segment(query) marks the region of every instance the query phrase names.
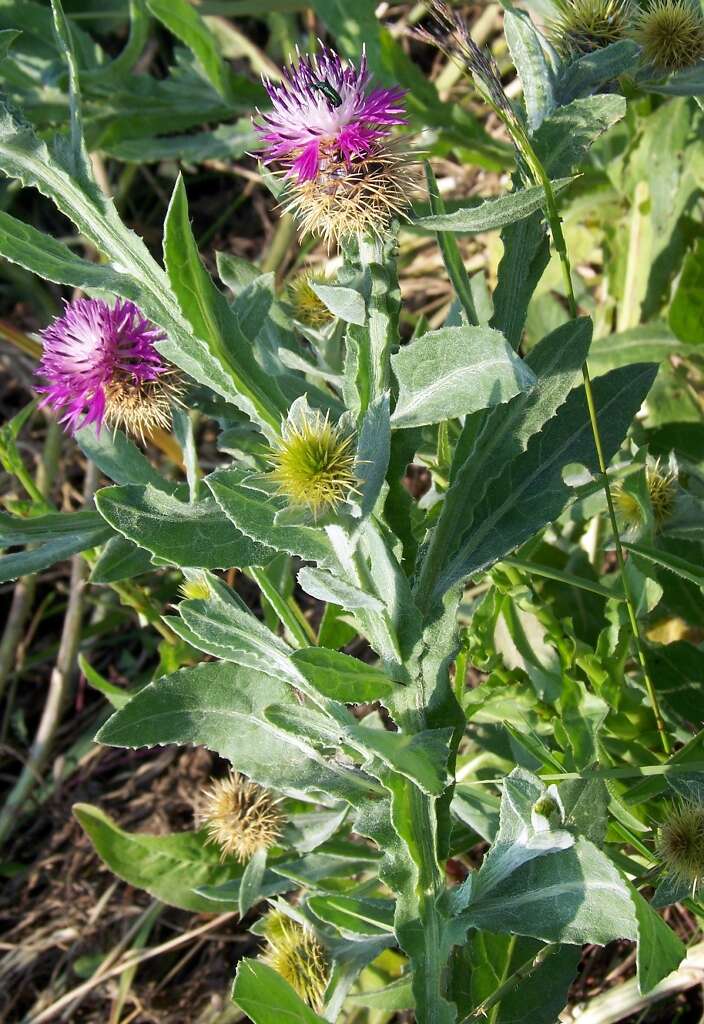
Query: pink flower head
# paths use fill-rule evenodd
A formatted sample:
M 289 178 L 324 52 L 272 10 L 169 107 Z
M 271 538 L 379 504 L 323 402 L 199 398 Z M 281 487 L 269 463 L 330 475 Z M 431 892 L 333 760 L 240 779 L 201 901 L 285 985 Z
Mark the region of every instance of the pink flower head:
M 274 108 L 261 116 L 262 122 L 255 127 L 262 139 L 266 162 L 281 161 L 287 166 L 287 174 L 295 177 L 299 183 L 314 180 L 321 169 L 329 170 L 336 162 L 348 165 L 356 158 L 363 158 L 370 154 L 378 141 L 388 136 L 393 126 L 407 123 L 400 103 L 406 91 L 399 88 L 376 88 L 366 92 L 370 77 L 364 52 L 358 68 L 351 64 L 344 67 L 337 53 L 324 47 L 315 57 L 302 57 L 284 70 L 282 83 L 276 85 L 265 79 L 264 84 Z
M 41 334 L 44 350 L 36 372 L 47 380 L 47 385 L 36 389 L 45 396 L 41 404 L 52 408 L 71 433 L 88 424 L 95 423 L 98 431 L 106 418 L 110 419 L 111 405 L 117 392 L 123 394 L 132 387 L 137 394 L 146 382 L 154 381 L 168 369 L 155 349 L 154 343 L 165 338 L 164 332 L 155 328 L 133 302 L 117 299 L 113 307 L 98 299 L 78 299 L 67 305 L 63 316 L 57 318 Z

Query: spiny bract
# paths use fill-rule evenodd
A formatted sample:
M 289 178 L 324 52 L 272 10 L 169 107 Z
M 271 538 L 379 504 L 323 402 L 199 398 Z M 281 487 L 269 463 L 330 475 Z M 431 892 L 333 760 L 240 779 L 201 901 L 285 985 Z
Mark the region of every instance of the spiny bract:
M 294 505 L 308 507 L 316 517 L 325 511 L 334 511 L 354 491 L 356 482 L 355 469 L 356 458 L 353 435 L 344 432 L 338 425 L 331 422 L 328 416 L 313 410 L 297 421 L 285 423 L 280 441 L 270 452 L 269 458 L 274 467 L 269 477 L 278 484 L 278 493 L 284 496 Z
M 629 0 L 556 0 L 557 15 L 545 25 L 550 42 L 563 57 L 574 59 L 586 55 L 620 40 L 626 38 L 632 11 Z
M 282 911 L 276 911 L 268 915 L 264 927 L 267 946 L 263 958 L 277 973 L 281 975 L 310 1007 L 318 1013 L 322 1008 L 330 974 L 330 965 L 327 953 L 312 931 L 286 916 Z
M 704 873 L 704 806 L 684 801 L 671 808 L 658 833 L 657 849 L 665 867 L 677 880 L 689 883 L 695 888 Z
M 640 12 L 636 20 L 633 34 L 636 41 L 642 48 L 645 61 L 664 71 L 677 71 L 697 63 L 704 55 L 704 18 L 699 8 L 688 0 L 653 0 L 647 7 Z
M 314 271 L 308 271 L 298 275 L 288 285 L 288 298 L 295 320 L 309 327 L 318 328 L 322 327 L 334 320 L 334 316 L 320 298 L 313 288 L 314 284 L 329 284 L 330 280 L 324 274 Z
M 214 782 L 202 793 L 197 815 L 208 834 L 208 840 L 220 846 L 223 859 L 232 854 L 241 862 L 246 862 L 258 849 L 267 849 L 274 845 L 280 835 L 283 822 L 281 815 L 268 792 L 232 770 L 227 776 Z
M 646 484 L 656 527 L 661 528 L 672 515 L 677 491 L 675 472 L 662 472 L 659 461 L 646 466 Z M 626 528 L 635 529 L 643 525 L 644 519 L 643 511 L 635 495 L 627 491 L 621 484 L 614 488 L 614 500 L 617 512 L 621 521 Z

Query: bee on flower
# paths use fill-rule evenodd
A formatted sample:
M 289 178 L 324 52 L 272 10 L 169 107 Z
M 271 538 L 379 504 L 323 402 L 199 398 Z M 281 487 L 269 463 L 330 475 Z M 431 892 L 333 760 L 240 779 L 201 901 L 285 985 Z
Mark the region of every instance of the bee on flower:
M 255 126 L 260 138 L 265 162 L 278 164 L 288 180 L 283 206 L 296 217 L 301 233 L 319 233 L 329 244 L 359 233 L 381 235 L 393 217 L 404 214 L 412 179 L 408 157 L 390 139 L 395 126 L 407 124 L 402 105 L 404 89 L 370 87 L 371 78 L 364 53 L 358 65 L 344 64 L 335 52 L 325 47 L 314 57 L 301 56 L 283 72 L 283 80 L 277 84 L 263 80 L 273 108 L 262 114 Z
M 103 424 L 116 428 L 122 427 L 142 438 L 155 428 L 168 428 L 171 421 L 171 403 L 179 396 L 180 388 L 173 371 L 157 352 L 156 343 L 165 338 L 164 332 L 152 325 L 133 302 L 117 299 L 113 307 L 101 299 L 77 299 L 66 306 L 65 313 L 41 332 L 43 354 L 36 371 L 47 383 L 36 390 L 44 396 L 40 406 L 50 407 L 71 433 L 93 423 L 99 432 Z

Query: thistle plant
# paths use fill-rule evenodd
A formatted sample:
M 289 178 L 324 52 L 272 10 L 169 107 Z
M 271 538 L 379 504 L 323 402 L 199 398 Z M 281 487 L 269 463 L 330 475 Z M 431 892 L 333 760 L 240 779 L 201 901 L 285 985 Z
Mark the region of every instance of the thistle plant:
M 106 260 L 97 265 L 3 212 L 0 250 L 29 270 L 102 296 L 79 300 L 44 335 L 42 396 L 105 478 L 90 509 L 0 515 L 6 546 L 28 548 L 0 560 L 8 576 L 84 551 L 93 584 L 123 593 L 131 576 L 168 572 L 169 601 L 146 607 L 168 645 L 147 684 L 123 694 L 102 686 L 114 706 L 96 739 L 113 747 L 204 746 L 231 766 L 203 797 L 197 830 L 177 836 L 131 836 L 97 808 L 79 804 L 75 815 L 114 872 L 165 902 L 201 913 L 237 910 L 255 936 L 236 973 L 232 998 L 254 1024 L 285 1020 L 317 1024 L 408 1011 L 419 1024 L 469 1024 L 487 1017 L 551 1024 L 564 1004 L 583 943 L 635 942 L 641 990 L 647 993 L 678 966 L 685 948 L 641 892 L 643 871 L 692 863 L 679 822 L 648 847 L 642 839 L 643 801 L 699 767 L 689 706 L 655 674 L 645 629 L 659 568 L 696 585 L 701 569 L 657 543 L 622 542 L 611 478 L 639 441 L 632 422 L 647 400 L 659 365 L 626 361 L 591 378 L 587 365 L 595 323 L 581 310 L 558 201 L 603 135 L 627 113 L 615 84 L 632 44 L 586 63 L 559 60 L 524 13 L 504 13 L 525 102 L 510 101 L 497 68 L 456 12 L 437 4 L 440 34 L 419 33 L 461 65 L 510 140 L 499 152 L 514 165 L 513 191 L 446 210 L 430 163 L 423 208 L 412 206 L 411 107 L 375 48 L 376 82 L 363 52 L 346 62 L 325 44 L 264 83 L 271 106 L 254 116 L 262 156 L 301 235 L 339 248 L 338 275 L 318 285 L 312 325 L 272 275 L 219 257 L 223 288 L 205 269 L 191 228 L 186 187 L 178 177 L 164 220 L 163 269 L 93 180 L 81 129 L 80 74 L 59 0 L 52 2 L 58 41 L 69 68 L 68 132 L 49 145 L 7 105 L 0 120 L 0 170 L 49 197 Z M 438 242 L 452 294 L 449 314 L 405 328 L 398 281 L 400 214 Z M 525 345 L 529 304 L 553 251 L 563 284 L 552 329 Z M 502 230 L 503 255 L 492 292 L 482 272 L 470 280 L 455 235 Z M 171 411 L 177 455 L 170 470 L 120 429 L 135 426 L 144 439 L 173 402 L 176 378 L 181 406 Z M 207 28 L 190 5 L 187 25 L 198 25 L 198 58 L 222 101 L 231 81 L 202 47 Z M 424 466 L 430 487 L 419 501 L 408 488 L 408 465 Z M 424 115 L 457 124 L 424 82 Z M 650 503 L 666 514 L 670 483 L 650 477 Z M 587 594 L 589 624 L 579 637 L 569 632 Z M 199 428 L 214 409 L 208 428 L 218 447 L 201 452 Z M 406 82 L 418 77 L 397 52 L 395 65 Z M 686 757 L 669 758 L 673 742 L 688 742 Z

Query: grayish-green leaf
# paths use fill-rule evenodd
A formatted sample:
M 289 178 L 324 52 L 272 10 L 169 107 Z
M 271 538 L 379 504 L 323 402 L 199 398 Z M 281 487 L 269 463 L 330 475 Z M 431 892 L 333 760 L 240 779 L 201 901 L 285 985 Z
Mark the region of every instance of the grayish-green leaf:
M 490 328 L 466 326 L 433 331 L 403 347 L 392 359 L 393 370 L 399 382 L 399 396 L 392 418 L 392 426 L 405 428 L 443 421 L 508 401 L 520 392 L 528 391 L 536 379 L 526 364 L 513 351 L 500 333 Z
M 97 740 L 111 745 L 132 747 L 162 745 L 170 743 L 203 745 L 231 761 L 236 769 L 262 785 L 298 797 L 311 796 L 325 803 L 328 797 L 351 801 L 368 792 L 371 780 L 349 768 L 323 758 L 306 742 L 273 727 L 263 712 L 271 703 L 294 709 L 298 706 L 289 686 L 271 677 L 233 664 L 222 662 L 203 664 L 159 679 L 143 689 L 101 728 Z
M 327 697 L 346 703 L 362 703 L 381 700 L 393 690 L 393 683 L 377 668 L 343 653 L 320 647 L 311 647 L 298 650 L 292 654 L 291 659 L 297 668 L 317 690 Z
M 533 186 L 495 198 L 488 199 L 478 205 L 463 207 L 448 214 L 420 218 L 414 222 L 415 226 L 441 231 L 475 234 L 497 229 L 522 220 L 545 206 L 545 195 L 542 186 Z M 567 177 L 552 182 L 553 191 L 558 192 L 567 187 L 574 179 Z
M 345 322 L 364 326 L 366 319 L 366 307 L 363 297 L 359 292 L 352 288 L 340 286 L 323 284 L 312 281 L 311 287 L 331 313 Z
M 255 542 L 235 528 L 223 515 L 216 502 L 210 496 L 190 504 L 147 484 L 104 488 L 96 493 L 96 505 L 106 521 L 127 538 L 162 559 L 178 565 L 211 568 L 244 567 L 265 564 L 274 557 L 275 551 Z

